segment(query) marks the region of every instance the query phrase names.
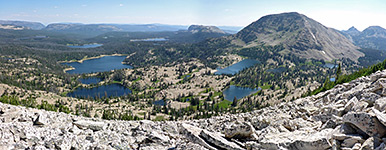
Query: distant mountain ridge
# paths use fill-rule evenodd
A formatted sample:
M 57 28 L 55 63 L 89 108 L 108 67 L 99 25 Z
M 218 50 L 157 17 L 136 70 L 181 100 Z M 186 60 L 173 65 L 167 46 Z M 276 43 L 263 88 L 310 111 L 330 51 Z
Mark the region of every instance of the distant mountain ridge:
M 43 23 L 36 22 L 20 21 L 12 21 L 4 20 L 0 20 L 0 24 L 3 25 L 10 25 L 19 26 L 23 27 L 27 29 L 39 30 L 45 28 L 45 25 L 41 24 Z
M 176 31 L 151 32 L 129 32 L 125 31 L 111 32 L 105 33 L 95 37 L 92 39 L 94 40 L 101 43 L 112 40 L 116 41 L 123 40 L 136 40 L 156 38 L 162 38 L 169 42 L 186 43 L 197 43 L 205 40 L 209 38 L 216 38 L 224 36 L 231 35 L 230 34 L 223 31 L 217 27 L 213 26 L 194 25 L 190 25 L 187 29 Z
M 173 25 L 153 24 L 75 24 L 71 23 L 67 24 L 61 23 L 58 23 L 54 24 L 49 24 L 45 29 L 45 30 L 66 31 L 77 31 L 94 30 L 99 31 L 97 30 L 104 31 L 119 31 L 138 32 L 146 32 L 167 31 L 175 31 L 188 28 L 186 27 L 188 26 L 177 25 Z
M 386 29 L 383 28 L 379 26 L 370 26 L 361 32 L 357 30 L 355 32 L 355 27 L 352 27 L 348 30 L 344 30 L 340 32 L 347 37 L 349 39 L 356 45 L 363 48 L 369 48 L 373 49 L 384 50 L 386 51 Z
M 216 26 L 212 26 L 196 25 L 191 25 L 190 27 L 189 25 L 188 31 L 194 34 L 195 33 L 201 32 L 212 33 L 216 33 L 225 34 L 225 32 L 217 27 Z
M 364 56 L 363 52 L 358 51 L 356 46 L 345 37 L 334 29 L 326 27 L 318 22 L 304 15 L 294 12 L 286 13 L 268 15 L 263 17 L 249 25 L 233 36 L 233 43 L 240 46 L 249 47 L 260 44 L 277 45 L 282 44 L 289 52 L 302 57 L 309 58 L 321 59 L 329 61 L 336 59 L 347 58 L 355 61 L 360 57 Z
M 111 24 L 107 23 L 95 24 L 71 23 L 51 23 L 46 26 L 41 23 L 37 22 L 22 21 L 18 21 L 0 20 L 0 25 L 7 26 L 12 25 L 21 29 L 44 30 L 64 32 L 95 32 L 98 34 L 115 31 L 136 32 L 156 32 L 173 31 L 186 30 L 190 26 L 184 25 L 176 25 L 160 24 L 156 23 L 152 24 Z M 224 32 L 232 34 L 236 33 L 243 27 L 233 26 L 210 26 L 212 27 L 219 28 L 220 32 Z

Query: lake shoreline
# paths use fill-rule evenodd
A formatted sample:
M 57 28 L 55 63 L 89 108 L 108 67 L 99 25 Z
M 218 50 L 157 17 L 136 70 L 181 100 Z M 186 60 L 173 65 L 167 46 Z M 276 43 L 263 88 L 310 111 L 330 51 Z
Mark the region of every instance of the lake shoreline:
M 101 58 L 107 56 L 130 56 L 127 54 L 112 54 L 108 55 L 102 55 L 91 57 L 87 57 L 87 56 L 84 58 L 80 60 L 76 60 L 64 61 L 59 61 L 59 63 L 72 63 L 74 62 L 83 63 L 83 61 L 88 60 Z

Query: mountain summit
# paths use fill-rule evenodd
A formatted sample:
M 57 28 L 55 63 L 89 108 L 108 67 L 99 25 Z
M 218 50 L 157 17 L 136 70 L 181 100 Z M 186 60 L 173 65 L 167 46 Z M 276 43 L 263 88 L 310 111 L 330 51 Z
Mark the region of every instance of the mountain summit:
M 331 60 L 343 58 L 348 58 L 355 61 L 364 54 L 358 51 L 358 47 L 354 45 L 344 36 L 335 30 L 327 27 L 314 20 L 296 12 L 287 13 L 268 15 L 263 17 L 247 26 L 235 35 L 235 39 L 239 41 L 238 44 L 242 46 L 252 46 L 258 44 L 278 45 L 281 44 L 292 53 L 302 57 L 309 58 L 321 59 L 330 61 Z

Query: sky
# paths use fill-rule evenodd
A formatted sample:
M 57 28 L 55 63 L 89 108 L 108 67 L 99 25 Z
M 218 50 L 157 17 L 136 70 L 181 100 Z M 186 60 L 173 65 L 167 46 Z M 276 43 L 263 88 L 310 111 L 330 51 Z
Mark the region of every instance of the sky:
M 362 31 L 369 26 L 377 25 L 386 28 L 386 0 L 0 0 L 0 20 L 12 20 L 33 21 L 40 22 L 44 24 L 65 22 L 70 23 L 110 23 L 129 24 L 133 23 L 140 24 L 155 23 L 181 25 L 201 24 L 204 25 L 229 26 L 246 26 L 251 23 L 266 15 L 287 12 L 298 12 L 307 16 L 321 23 L 326 26 L 341 30 L 345 30 L 353 26 Z

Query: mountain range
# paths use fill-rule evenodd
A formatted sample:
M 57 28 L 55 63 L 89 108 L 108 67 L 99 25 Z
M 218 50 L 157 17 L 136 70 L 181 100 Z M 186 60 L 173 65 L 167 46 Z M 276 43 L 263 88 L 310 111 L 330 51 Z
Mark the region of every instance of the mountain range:
M 164 38 L 175 39 L 170 41 L 184 42 L 189 41 L 191 43 L 199 42 L 209 38 L 216 38 L 224 36 L 230 33 L 235 33 L 224 38 L 230 40 L 229 42 L 237 46 L 246 47 L 253 47 L 257 45 L 271 45 L 269 46 L 281 45 L 286 48 L 280 53 L 284 54 L 291 53 L 301 57 L 307 58 L 322 59 L 328 61 L 344 58 L 348 58 L 355 61 L 365 55 L 357 49 L 364 48 L 369 48 L 382 50 L 386 50 L 386 30 L 378 26 L 372 26 L 361 32 L 354 27 L 344 31 L 340 31 L 327 27 L 316 21 L 302 14 L 294 12 L 275 14 L 265 16 L 247 26 L 238 32 L 239 27 L 221 26 L 217 27 L 211 26 L 194 25 L 190 26 L 176 25 L 152 24 L 90 24 L 68 23 L 56 23 L 45 26 L 37 22 L 15 21 L 0 21 L 1 27 L 13 29 L 28 29 L 46 31 L 50 31 L 83 35 L 86 39 L 100 36 L 104 38 L 112 35 L 121 37 L 117 32 L 134 32 L 141 37 L 157 38 L 159 37 L 153 37 L 151 33 L 160 32 L 155 35 Z M 134 39 L 136 36 L 129 35 Z M 123 36 L 129 33 L 122 33 Z M 149 32 L 149 34 L 145 33 L 138 32 Z
M 41 23 L 37 22 L 19 21 L 14 21 L 0 20 L 0 25 L 8 25 L 21 26 L 25 28 L 25 29 L 40 30 L 58 31 L 65 32 L 95 32 L 98 34 L 115 31 L 136 32 L 159 32 L 170 31 L 187 30 L 189 26 L 183 25 L 178 25 L 156 24 L 93 24 L 71 23 L 53 23 L 46 26 Z M 217 27 L 228 33 L 232 34 L 237 32 L 243 27 L 231 26 L 220 26 Z
M 341 33 L 347 37 L 349 39 L 356 45 L 360 47 L 367 48 L 382 50 L 386 50 L 386 29 L 383 28 L 379 26 L 370 26 L 361 32 L 354 27 L 352 27 L 347 30 L 341 31 Z

